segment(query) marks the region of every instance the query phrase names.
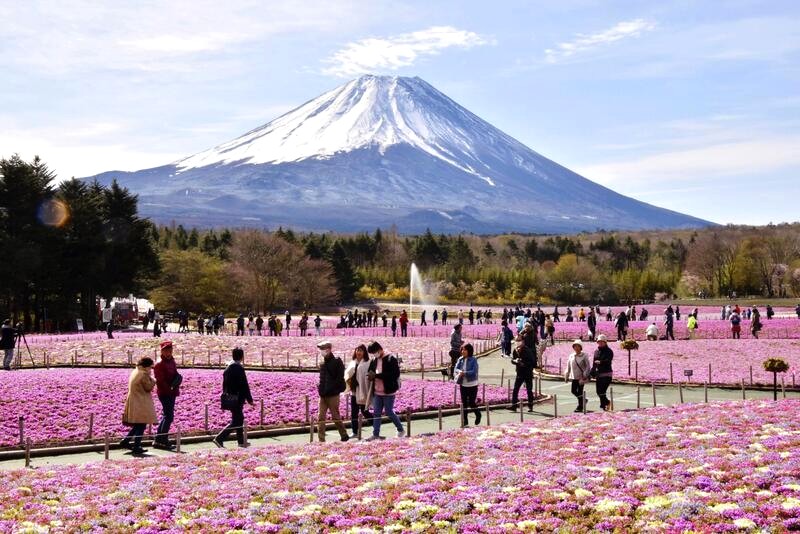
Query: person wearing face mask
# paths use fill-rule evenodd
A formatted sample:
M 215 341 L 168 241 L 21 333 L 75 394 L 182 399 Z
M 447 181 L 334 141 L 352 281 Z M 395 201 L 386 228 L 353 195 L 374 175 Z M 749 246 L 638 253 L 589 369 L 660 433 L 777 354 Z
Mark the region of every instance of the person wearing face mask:
M 385 353 L 381 345 L 374 340 L 368 347 L 368 352 L 373 358 L 368 367 L 368 378 L 372 384 L 371 391 L 373 395 L 373 434 L 366 440 L 370 441 L 382 439 L 380 435 L 381 418 L 384 411 L 389 418 L 394 424 L 397 430 L 397 437 L 401 438 L 406 436 L 405 430 L 398 416 L 394 411 L 395 396 L 400 387 L 400 374 L 399 361 L 394 355 Z
M 351 434 L 351 439 L 358 439 L 358 418 L 359 412 L 363 417 L 362 423 L 365 427 L 372 424 L 372 414 L 368 411 L 367 407 L 370 383 L 367 377 L 370 361 L 366 346 L 361 343 L 354 351 L 352 360 L 345 371 L 345 381 L 350 394 Z
M 329 411 L 339 433 L 342 441 L 348 441 L 349 438 L 339 412 L 340 394 L 346 390 L 345 377 L 345 368 L 341 359 L 333 355 L 331 342 L 326 340 L 317 344 L 322 360 L 320 367 L 318 390 L 320 398 L 319 404 L 318 435 L 320 443 L 326 441 L 326 430 L 325 425 L 327 413 Z

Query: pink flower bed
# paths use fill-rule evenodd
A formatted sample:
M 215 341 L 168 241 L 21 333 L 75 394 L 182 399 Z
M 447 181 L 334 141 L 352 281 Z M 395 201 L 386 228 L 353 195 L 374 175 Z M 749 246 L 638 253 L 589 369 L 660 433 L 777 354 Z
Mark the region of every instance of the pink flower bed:
M 55 369 L 19 371 L 6 375 L 9 379 L 0 383 L 0 446 L 12 446 L 19 443 L 18 416 L 25 417 L 25 436 L 31 438 L 35 444 L 76 442 L 87 439 L 89 414 L 94 414 L 94 437 L 102 437 L 106 432 L 119 439 L 128 429 L 121 424 L 129 374 L 128 369 Z M 264 426 L 280 426 L 305 422 L 305 395 L 310 397 L 312 418 L 316 416 L 318 399 L 317 391 L 318 375 L 313 373 L 272 373 L 252 371 L 247 375 L 256 407 L 245 409 L 248 425 L 260 427 L 260 400 L 264 401 Z M 220 429 L 230 421 L 230 414 L 219 409 L 219 395 L 221 391 L 222 372 L 213 370 L 181 370 L 184 380 L 176 406 L 174 429 L 179 427 L 184 434 L 204 431 L 205 405 L 209 404 L 209 428 Z M 454 396 L 456 389 L 452 383 L 404 379 L 397 399 L 396 410 L 421 410 L 423 389 L 425 409 L 456 406 L 460 399 Z M 506 401 L 507 391 L 499 386 L 486 386 L 486 392 L 490 402 Z M 341 412 L 344 416 L 349 399 L 343 394 Z M 154 402 L 160 415 L 160 405 L 154 392 Z
M 759 333 L 759 338 L 778 339 L 800 339 L 800 320 L 787 318 L 767 320 L 762 316 L 762 329 Z M 731 323 L 725 319 L 701 319 L 695 336 L 701 339 L 723 339 L 731 337 Z M 555 336 L 557 340 L 566 340 L 588 335 L 588 328 L 586 322 L 556 322 L 555 327 Z M 665 333 L 665 327 L 662 320 L 653 319 L 646 321 L 634 321 L 629 324 L 629 335 L 638 340 L 646 339 L 645 332 L 646 328 L 654 322 L 658 327 L 660 336 Z M 603 318 L 597 322 L 597 334 L 604 334 L 613 339 L 617 339 L 617 331 L 613 321 L 607 321 Z M 673 329 L 676 339 L 685 338 L 689 336 L 686 326 L 686 317 L 682 316 L 681 321 L 675 321 Z M 750 328 L 751 322 L 744 319 L 741 324 L 741 338 L 751 338 Z
M 711 384 L 739 385 L 743 379 L 746 385 L 750 384 L 750 367 L 752 366 L 754 384 L 773 385 L 773 375 L 763 370 L 762 362 L 769 358 L 783 358 L 790 367 L 784 378 L 787 387 L 793 386 L 793 374 L 800 370 L 800 340 L 737 340 L 721 339 L 714 340 L 670 341 L 640 341 L 638 350 L 631 351 L 631 376 L 628 375 L 627 352 L 615 342 L 608 344 L 614 352 L 613 368 L 615 377 L 622 379 L 633 379 L 635 374 L 635 362 L 638 362 L 638 379 L 643 382 L 670 382 L 670 362 L 673 368 L 673 382 L 686 381 L 683 373 L 685 369 L 693 370 L 692 382 L 704 382 L 709 379 L 708 369 L 711 364 Z M 548 372 L 558 372 L 560 360 L 563 369 L 572 350 L 568 343 L 546 348 L 545 357 Z M 583 351 L 591 356 L 596 348 L 596 344 L 585 342 Z
M 50 365 L 70 365 L 75 358 L 79 364 L 128 364 L 130 355 L 132 363 L 142 356 L 156 357 L 159 344 L 166 339 L 173 340 L 176 360 L 183 365 L 219 365 L 228 360 L 234 347 L 243 347 L 251 365 L 260 366 L 263 360 L 265 366 L 314 368 L 318 364 L 316 344 L 322 339 L 316 337 L 210 336 L 192 334 L 165 336 L 161 338 L 146 337 L 115 339 L 96 338 L 89 340 L 65 341 L 34 345 L 30 347 L 34 362 L 43 366 L 46 351 Z M 388 351 L 402 357 L 402 368 L 407 370 L 434 367 L 442 364 L 442 358 L 448 364 L 449 338 L 421 337 L 369 337 L 342 336 L 325 338 L 332 340 L 334 353 L 347 360 L 352 356 L 353 349 L 360 344 L 367 344 L 375 339 Z M 31 360 L 23 346 L 22 357 L 22 366 L 30 366 Z M 491 343 L 465 339 L 472 342 L 478 351 L 482 342 L 488 349 Z
M 51 468 L 0 472 L 1 532 L 225 532 L 229 534 L 291 532 L 455 532 L 495 534 L 533 532 L 782 532 L 800 529 L 800 400 L 772 402 L 753 401 L 681 406 L 643 410 L 635 413 L 601 413 L 533 423 L 469 429 L 407 439 L 376 442 L 277 446 Z

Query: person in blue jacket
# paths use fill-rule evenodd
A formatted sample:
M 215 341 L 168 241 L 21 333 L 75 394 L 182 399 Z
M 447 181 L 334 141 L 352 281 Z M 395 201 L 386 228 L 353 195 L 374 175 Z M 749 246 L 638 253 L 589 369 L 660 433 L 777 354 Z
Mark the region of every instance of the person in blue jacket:
M 477 359 L 474 356 L 474 349 L 471 344 L 467 343 L 461 346 L 460 353 L 461 355 L 456 363 L 454 370 L 455 381 L 460 385 L 461 401 L 463 406 L 462 415 L 462 427 L 468 426 L 467 410 L 471 409 L 475 415 L 475 426 L 479 425 L 481 420 L 481 412 L 477 405 L 477 399 L 479 380 L 479 367 Z

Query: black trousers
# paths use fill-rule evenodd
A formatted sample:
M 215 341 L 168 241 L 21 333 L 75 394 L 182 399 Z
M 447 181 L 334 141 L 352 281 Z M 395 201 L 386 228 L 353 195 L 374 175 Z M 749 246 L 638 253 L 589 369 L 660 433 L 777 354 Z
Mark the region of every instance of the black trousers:
M 350 395 L 350 406 L 351 428 L 351 434 L 356 435 L 358 431 L 358 414 L 360 413 L 363 417 L 362 428 L 370 428 L 372 425 L 373 414 L 367 410 L 365 405 L 357 403 L 355 395 Z
M 533 378 L 532 374 L 520 375 L 516 376 L 515 382 L 512 394 L 512 405 L 516 407 L 519 402 L 519 392 L 523 383 L 526 388 L 529 409 L 532 409 L 533 403 Z
M 128 444 L 132 438 L 133 440 L 133 444 L 135 449 L 141 448 L 141 443 L 143 435 L 147 425 L 144 423 L 137 423 L 132 425 L 130 430 L 126 437 L 125 437 L 123 441 Z
M 239 404 L 238 407 L 231 410 L 231 423 L 227 426 L 216 436 L 216 440 L 221 443 L 229 436 L 231 432 L 235 430 L 238 444 L 244 444 L 243 426 L 244 422 L 243 404 Z
M 462 426 L 468 426 L 468 420 L 467 416 L 470 409 L 475 415 L 475 425 L 479 424 L 481 420 L 481 412 L 477 405 L 478 386 L 460 386 L 461 401 L 463 406 L 462 417 Z
M 571 392 L 578 400 L 578 410 L 583 410 L 583 403 L 584 385 L 578 380 L 571 380 Z
M 604 409 L 611 404 L 606 395 L 608 389 L 612 381 L 612 377 L 608 376 L 609 377 L 598 377 L 596 380 L 596 390 L 597 394 L 600 399 L 600 406 Z

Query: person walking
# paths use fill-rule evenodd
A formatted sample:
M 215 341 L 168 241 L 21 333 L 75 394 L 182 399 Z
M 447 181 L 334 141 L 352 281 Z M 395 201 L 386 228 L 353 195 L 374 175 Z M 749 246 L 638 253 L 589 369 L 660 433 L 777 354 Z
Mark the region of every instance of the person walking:
M 453 326 L 450 337 L 450 349 L 449 354 L 451 361 L 449 367 L 449 375 L 451 379 L 454 379 L 454 370 L 455 364 L 460 356 L 461 345 L 463 344 L 461 331 L 463 326 L 459 323 L 455 323 Z
M 666 340 L 672 339 L 670 340 L 675 340 L 674 333 L 674 320 L 673 315 L 674 314 L 670 313 L 666 315 L 664 323 L 666 331 L 664 338 Z
M 381 439 L 380 432 L 382 422 L 381 418 L 384 411 L 397 429 L 397 437 L 401 438 L 407 435 L 398 415 L 394 412 L 395 396 L 400 387 L 400 373 L 399 362 L 394 355 L 385 353 L 382 347 L 376 340 L 368 345 L 368 352 L 372 358 L 368 370 L 368 378 L 371 383 L 371 390 L 373 397 L 373 433 L 368 440 L 376 440 Z
M 235 402 L 229 409 L 231 413 L 231 422 L 219 433 L 212 440 L 215 445 L 220 448 L 224 448 L 224 442 L 233 430 L 235 431 L 239 448 L 249 447 L 249 442 L 245 442 L 243 428 L 245 420 L 243 410 L 245 402 L 252 406 L 253 402 L 244 366 L 244 350 L 240 348 L 233 348 L 232 353 L 232 359 L 228 364 L 223 374 L 223 393 L 235 397 Z
M 420 326 L 427 326 L 426 315 L 426 310 L 423 309 L 420 316 Z
M 255 321 L 252 315 L 252 314 L 248 317 L 247 325 L 248 335 L 252 338 L 255 334 L 256 326 Z
M 590 342 L 595 339 L 596 335 L 597 316 L 595 313 L 594 309 L 590 308 L 588 314 L 587 321 L 587 325 Z
M 762 330 L 763 326 L 760 317 L 760 313 L 756 306 L 752 306 L 751 327 L 751 333 L 754 339 L 758 339 L 758 334 Z
M 3 369 L 7 371 L 11 371 L 11 367 L 14 357 L 14 352 L 16 341 L 17 331 L 11 324 L 11 319 L 4 319 L 0 333 L 0 347 L 4 352 Z
M 600 399 L 600 407 L 605 411 L 610 410 L 610 402 L 606 395 L 608 389 L 612 381 L 613 373 L 612 367 L 613 353 L 612 349 L 608 345 L 606 335 L 600 334 L 597 339 L 597 348 L 594 353 L 591 373 L 596 379 L 596 390 L 597 394 Z
M 367 376 L 369 368 L 370 361 L 366 346 L 361 343 L 353 352 L 352 360 L 345 371 L 345 382 L 350 395 L 351 439 L 358 439 L 359 418 L 359 414 L 362 415 L 362 426 L 372 426 L 372 415 L 367 409 L 367 404 L 370 383 Z
M 235 335 L 238 336 L 244 336 L 245 334 L 245 320 L 244 315 L 240 313 L 236 320 L 236 331 Z
M 396 337 L 397 327 L 397 316 L 393 315 L 391 320 L 391 324 L 390 328 L 392 333 L 392 337 Z
M 526 346 L 522 336 L 516 337 L 516 346 L 512 354 L 512 358 L 511 363 L 516 367 L 516 376 L 512 396 L 512 401 L 511 410 L 516 411 L 519 406 L 519 392 L 522 385 L 524 384 L 526 388 L 528 403 L 528 411 L 531 412 L 533 404 L 533 371 L 536 366 L 536 355 L 531 349 Z
M 262 332 L 264 323 L 264 320 L 260 313 L 258 314 L 255 321 L 256 328 L 257 334 L 258 336 L 262 336 Z
M 174 418 L 174 413 L 176 398 L 179 394 L 179 389 L 183 377 L 178 373 L 173 354 L 173 345 L 171 341 L 165 341 L 160 344 L 160 361 L 154 365 L 154 376 L 156 381 L 157 395 L 162 408 L 162 417 L 159 423 L 153 446 L 158 449 L 170 450 L 174 447 L 169 441 L 169 431 Z
M 322 360 L 319 377 L 318 390 L 319 397 L 318 432 L 319 442 L 326 442 L 326 421 L 327 413 L 330 412 L 331 416 L 343 442 L 348 441 L 349 438 L 339 412 L 340 394 L 345 391 L 346 387 L 344 374 L 345 370 L 342 360 L 332 353 L 332 345 L 330 341 L 324 340 L 317 344 Z
M 555 336 L 554 338 L 555 330 L 555 326 L 552 320 L 548 314 L 545 319 L 545 328 L 550 341 L 551 346 L 555 346 Z
M 148 357 L 143 357 L 138 362 L 136 367 L 129 376 L 128 389 L 122 420 L 123 424 L 131 427 L 126 437 L 120 442 L 120 446 L 130 449 L 133 455 L 140 455 L 147 452 L 141 445 L 142 437 L 147 424 L 154 424 L 158 422 L 151 393 L 157 383 L 151 374 L 154 361 Z
M 591 365 L 588 355 L 583 352 L 583 347 L 581 339 L 576 339 L 572 345 L 573 351 L 570 355 L 564 375 L 565 381 L 571 381 L 571 393 L 577 398 L 578 402 L 575 412 L 579 412 L 583 411 L 585 407 L 584 398 L 584 387 L 590 378 Z
M 479 380 L 479 367 L 477 359 L 474 356 L 474 347 L 469 343 L 465 343 L 460 350 L 460 357 L 456 363 L 454 368 L 455 376 L 455 382 L 459 384 L 460 390 L 462 409 L 462 427 L 468 426 L 468 418 L 467 410 L 471 409 L 475 415 L 475 426 L 480 424 L 482 414 L 477 405 L 477 400 Z
M 617 340 L 621 341 L 625 340 L 627 334 L 629 322 L 628 316 L 625 311 L 620 311 L 615 320 L 615 324 L 617 331 Z
M 317 338 L 321 336 L 321 328 L 322 320 L 319 314 L 317 314 L 314 319 L 314 325 Z

